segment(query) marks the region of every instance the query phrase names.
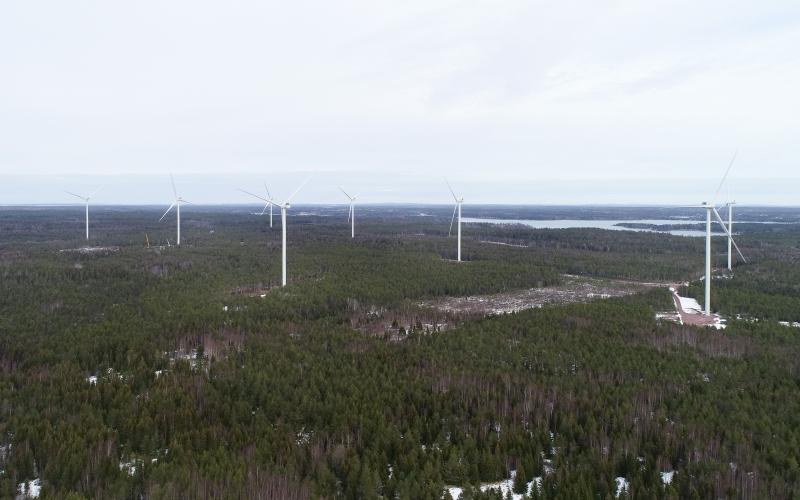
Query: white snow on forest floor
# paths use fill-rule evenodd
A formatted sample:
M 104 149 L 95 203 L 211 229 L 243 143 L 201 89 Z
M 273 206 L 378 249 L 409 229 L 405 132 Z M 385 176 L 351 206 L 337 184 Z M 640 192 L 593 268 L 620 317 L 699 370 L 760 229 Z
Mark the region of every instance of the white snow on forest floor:
M 101 379 L 104 380 L 116 378 L 120 380 L 125 381 L 125 376 L 121 373 L 117 372 L 112 368 L 108 368 L 104 374 L 98 371 L 99 375 L 92 375 L 88 376 L 85 380 L 88 384 L 92 385 L 96 385 Z
M 40 480 L 39 478 L 26 482 L 20 483 L 18 486 L 18 490 L 19 498 L 25 499 L 30 498 L 37 498 L 40 496 L 41 488 Z
M 141 460 L 136 459 L 126 462 L 120 462 L 119 465 L 120 470 L 126 472 L 129 476 L 133 476 L 136 474 L 137 470 L 141 463 Z
M 682 319 L 677 312 L 661 312 L 655 314 L 655 320 L 664 320 L 674 322 L 679 324 L 683 324 Z
M 703 309 L 699 303 L 696 299 L 688 297 L 683 297 L 678 295 L 681 305 L 682 309 L 687 313 L 694 314 L 703 314 Z
M 512 470 L 508 479 L 496 482 L 488 483 L 483 483 L 479 486 L 480 492 L 487 492 L 491 490 L 495 490 L 500 492 L 504 499 L 510 492 L 512 500 L 522 500 L 524 494 L 513 493 L 513 485 L 516 475 L 516 471 Z M 455 486 L 451 486 L 446 488 L 453 500 L 458 500 L 463 492 L 464 488 Z M 542 477 L 535 477 L 533 480 L 527 483 L 526 491 L 529 495 L 534 485 L 537 489 L 541 488 Z
M 779 321 L 779 324 L 783 326 L 790 327 L 800 328 L 800 322 L 793 322 L 783 321 Z
M 616 477 L 615 480 L 617 487 L 615 496 L 618 497 L 624 492 L 629 492 L 629 483 L 627 479 L 623 477 Z
M 661 478 L 663 483 L 668 485 L 672 483 L 675 473 L 674 469 L 671 471 L 665 472 L 661 472 Z

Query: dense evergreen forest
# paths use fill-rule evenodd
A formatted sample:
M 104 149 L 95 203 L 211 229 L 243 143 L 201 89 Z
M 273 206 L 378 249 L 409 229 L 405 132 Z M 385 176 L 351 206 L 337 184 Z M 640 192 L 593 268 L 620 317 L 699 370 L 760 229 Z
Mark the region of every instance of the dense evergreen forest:
M 790 325 L 800 319 L 800 210 L 776 209 L 766 215 L 776 224 L 742 224 L 738 241 L 749 261 L 714 275 L 714 308 L 729 319 L 725 330 L 695 328 L 657 319 L 656 314 L 673 308 L 668 286 L 687 282 L 684 291 L 702 301 L 703 239 L 654 233 L 592 229 L 538 230 L 518 225 L 465 224 L 463 263 L 455 263 L 455 239 L 447 237 L 451 209 L 392 207 L 363 207 L 352 241 L 343 207 L 294 208 L 289 219 L 289 287 L 280 284 L 280 226 L 244 207 L 189 207 L 183 214 L 183 246 L 174 247 L 174 220 L 158 224 L 159 208 L 95 208 L 90 246 L 83 240 L 81 208 L 0 208 L 0 498 L 15 498 L 22 483 L 41 486 L 40 498 L 180 499 L 185 498 L 362 498 L 443 499 L 459 486 L 462 499 L 503 498 L 503 494 L 480 486 L 514 477 L 513 492 L 537 499 L 682 498 L 800 498 L 800 329 Z M 419 305 L 424 298 L 501 293 L 560 284 L 567 275 L 658 283 L 643 293 L 478 318 L 461 317 Z M 601 209 L 576 215 L 574 208 L 552 207 L 541 218 L 666 218 L 665 209 Z M 478 207 L 471 216 L 529 218 L 534 208 Z M 720 237 L 714 246 L 714 266 L 725 267 L 724 243 Z M 757 218 L 743 209 L 743 220 Z

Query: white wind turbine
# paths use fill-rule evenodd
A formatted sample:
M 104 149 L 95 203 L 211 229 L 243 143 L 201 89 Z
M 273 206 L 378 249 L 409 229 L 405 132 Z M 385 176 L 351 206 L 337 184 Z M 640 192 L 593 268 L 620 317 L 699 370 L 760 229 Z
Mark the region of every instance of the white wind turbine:
M 287 210 L 291 207 L 290 202 L 293 197 L 302 189 L 308 181 L 308 178 L 279 206 L 281 210 L 282 230 L 282 286 L 287 286 Z
M 727 240 L 727 267 L 729 271 L 732 271 L 733 249 L 732 227 L 733 223 L 733 207 L 737 203 L 730 200 L 730 188 L 728 187 L 727 201 L 724 206 L 728 208 L 728 223 L 727 227 L 728 231 Z M 728 174 L 738 154 L 738 149 L 734 154 L 734 155 L 724 176 L 718 187 L 716 196 L 718 196 L 727 179 Z
M 339 187 L 340 190 L 350 201 L 348 217 L 348 222 L 351 222 L 351 238 L 354 238 L 355 216 L 355 202 L 358 196 L 358 195 L 354 196 L 350 196 L 347 192 L 345 192 L 343 188 Z
M 67 191 L 64 192 L 71 195 L 84 201 L 85 203 L 85 232 L 86 240 L 89 240 L 89 203 L 91 199 L 94 195 L 100 188 L 99 187 L 87 196 L 83 196 Z
M 247 194 L 265 202 L 265 205 L 261 213 L 263 216 L 267 209 L 269 207 L 270 227 L 271 229 L 273 226 L 273 205 L 275 205 L 274 200 L 265 182 L 264 186 L 267 196 L 266 198 L 244 190 L 239 188 L 239 190 Z
M 449 183 L 446 179 L 445 181 L 453 197 L 456 204 L 454 210 L 453 215 L 451 219 L 450 229 L 447 236 L 451 236 L 453 224 L 456 216 L 456 211 L 458 214 L 457 235 L 458 239 L 457 262 L 461 262 L 461 224 L 462 206 L 464 199 L 463 197 L 457 197 Z
M 742 260 L 746 263 L 747 261 L 734 240 L 732 234 L 724 222 L 716 208 L 715 203 L 720 190 L 736 158 L 735 154 L 726 171 L 720 186 L 714 196 L 712 203 L 703 202 L 702 204 L 691 207 L 694 208 L 702 208 L 706 210 L 706 235 L 705 258 L 705 274 L 704 278 L 705 284 L 705 295 L 704 312 L 707 316 L 711 314 L 711 276 L 712 272 L 711 253 L 711 241 L 712 213 L 723 229 L 728 238 L 729 242 L 736 250 Z
M 172 203 L 159 220 L 162 221 L 170 211 L 174 208 L 176 208 L 177 220 L 177 245 L 180 246 L 181 240 L 180 209 L 182 203 L 192 204 L 178 195 L 174 180 L 174 176 L 170 175 L 171 182 L 174 196 L 175 196 L 174 200 Z
M 732 269 L 732 248 L 733 240 L 731 236 L 732 235 L 733 215 L 733 207 L 737 203 L 734 201 L 727 201 L 726 205 L 728 209 L 728 246 L 727 250 L 728 264 L 728 270 L 731 271 Z

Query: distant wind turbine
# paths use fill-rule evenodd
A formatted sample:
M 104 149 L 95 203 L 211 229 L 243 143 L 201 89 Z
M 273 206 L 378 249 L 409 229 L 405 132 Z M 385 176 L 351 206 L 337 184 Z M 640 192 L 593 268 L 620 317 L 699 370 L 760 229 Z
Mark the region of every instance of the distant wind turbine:
M 279 206 L 281 210 L 282 230 L 282 285 L 284 288 L 287 284 L 287 210 L 291 207 L 290 202 L 293 197 L 305 186 L 309 179 L 307 179 Z
M 67 191 L 64 192 L 71 195 L 84 201 L 85 203 L 85 232 L 86 240 L 89 240 L 89 203 L 91 199 L 94 195 L 100 188 L 98 187 L 91 193 L 87 196 L 80 195 Z
M 265 205 L 261 213 L 262 216 L 266 211 L 269 207 L 270 227 L 271 229 L 273 226 L 273 205 L 275 205 L 274 200 L 265 182 L 264 186 L 267 197 L 265 198 L 261 196 L 247 191 L 242 189 L 238 190 L 265 202 Z
M 162 221 L 170 211 L 174 208 L 176 208 L 177 220 L 177 240 L 176 242 L 177 246 L 180 246 L 181 240 L 181 228 L 180 209 L 182 203 L 193 204 L 178 195 L 174 180 L 174 177 L 170 174 L 171 183 L 174 196 L 174 200 L 172 203 L 159 220 Z
M 737 203 L 734 201 L 730 201 L 730 190 L 728 187 L 728 194 L 727 198 L 728 200 L 725 205 L 728 209 L 728 223 L 727 260 L 728 270 L 732 271 L 732 263 L 733 255 L 732 251 L 733 241 L 732 235 L 733 213 L 733 206 Z M 738 149 L 734 154 L 734 155 L 719 185 L 715 194 L 715 201 L 723 187 L 726 183 L 728 175 L 738 154 Z
M 737 203 L 734 201 L 728 201 L 726 205 L 728 209 L 728 246 L 727 250 L 728 264 L 728 270 L 731 271 L 732 269 L 732 246 L 733 240 L 731 236 L 733 229 L 733 207 Z
M 453 197 L 456 204 L 454 208 L 453 215 L 451 219 L 450 229 L 447 236 L 451 236 L 453 224 L 456 216 L 456 211 L 458 216 L 457 231 L 457 237 L 458 241 L 457 248 L 457 261 L 461 263 L 461 229 L 462 209 L 462 205 L 465 198 L 456 196 L 452 188 L 447 180 L 445 181 Z
M 715 204 L 721 188 L 725 181 L 736 158 L 735 153 L 714 196 L 712 203 L 703 202 L 702 204 L 690 207 L 693 208 L 702 208 L 706 210 L 706 235 L 705 258 L 705 296 L 704 311 L 705 315 L 711 315 L 711 277 L 712 273 L 711 252 L 711 240 L 712 214 L 723 229 L 728 238 L 729 244 L 733 246 L 745 264 L 747 261 L 733 238 L 732 234 L 724 222 L 716 208 Z
M 346 192 L 345 192 L 343 188 L 339 187 L 339 188 L 350 201 L 349 208 L 348 218 L 348 222 L 351 222 L 351 238 L 354 238 L 355 216 L 355 202 L 358 196 L 351 196 Z

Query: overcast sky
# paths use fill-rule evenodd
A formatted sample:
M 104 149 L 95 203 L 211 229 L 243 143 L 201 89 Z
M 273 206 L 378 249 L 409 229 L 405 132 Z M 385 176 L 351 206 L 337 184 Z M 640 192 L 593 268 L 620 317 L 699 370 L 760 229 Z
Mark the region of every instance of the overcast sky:
M 800 204 L 800 4 L 797 0 L 473 1 L 225 1 L 6 0 L 0 3 L 0 203 L 70 202 L 62 190 L 89 191 L 99 184 L 98 203 L 162 203 L 171 197 L 168 173 L 173 171 L 183 196 L 199 203 L 248 201 L 235 187 L 255 189 L 268 180 L 276 197 L 285 196 L 311 173 L 315 174 L 297 202 L 342 202 L 337 183 L 359 193 L 365 202 L 449 202 L 444 176 L 471 203 L 688 203 L 710 199 L 736 148 L 740 153 L 731 174 L 731 196 L 744 203 Z

